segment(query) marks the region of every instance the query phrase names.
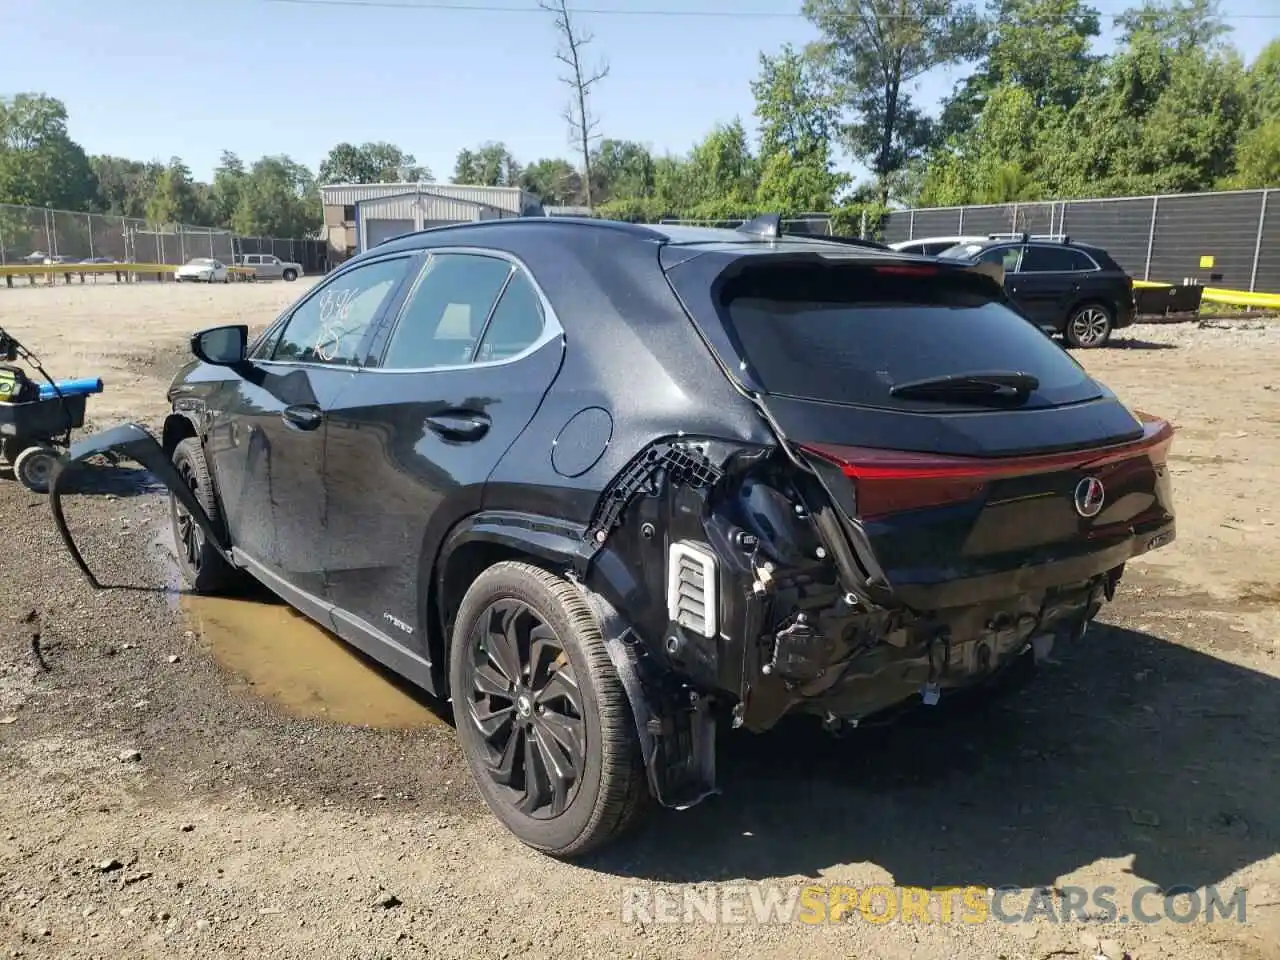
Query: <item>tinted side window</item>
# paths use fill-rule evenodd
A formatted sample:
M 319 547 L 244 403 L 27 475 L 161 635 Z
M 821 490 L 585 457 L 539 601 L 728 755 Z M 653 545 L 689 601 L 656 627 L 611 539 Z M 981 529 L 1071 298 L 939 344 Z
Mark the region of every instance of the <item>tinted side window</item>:
M 493 307 L 512 270 L 511 263 L 494 257 L 469 254 L 441 254 L 432 256 L 405 304 L 389 342 L 382 366 L 386 369 L 418 369 L 465 364 L 471 361 Z
M 478 362 L 501 360 L 518 354 L 534 343 L 542 333 L 544 317 L 541 303 L 532 284 L 518 269 L 512 276 L 486 328 L 475 357 Z
M 398 286 L 408 267 L 409 259 L 403 257 L 366 264 L 343 273 L 317 291 L 296 309 L 287 323 L 273 355 L 273 360 L 317 363 L 358 364 L 357 350 L 364 336 Z
M 1006 272 L 1012 272 L 1017 265 L 1021 251 L 1020 247 L 1014 246 L 1012 247 L 997 247 L 986 250 L 977 258 L 978 262 L 989 263 L 1001 263 Z
M 1019 269 L 1019 273 L 1054 272 L 1067 272 L 1080 269 L 1071 251 L 1067 248 L 1031 245 L 1025 248 L 1025 252 Z
M 1076 250 L 1068 250 L 1072 261 L 1072 270 L 1083 271 L 1090 271 L 1098 269 L 1100 265 L 1096 264 L 1092 258 L 1083 252 Z

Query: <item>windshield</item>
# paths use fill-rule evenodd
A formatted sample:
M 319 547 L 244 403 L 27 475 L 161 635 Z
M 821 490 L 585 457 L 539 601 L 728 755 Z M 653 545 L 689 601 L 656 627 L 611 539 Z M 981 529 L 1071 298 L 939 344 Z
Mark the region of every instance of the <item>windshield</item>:
M 189 261 L 188 265 L 201 266 L 213 266 L 213 261 L 207 258 L 196 258 Z
M 882 268 L 790 264 L 753 269 L 727 283 L 721 301 L 739 349 L 766 393 L 845 404 L 918 408 L 929 400 L 892 393 L 896 385 L 982 371 L 1011 371 L 1031 375 L 1037 383 L 1026 404 L 1033 408 L 1081 401 L 1100 396 L 1100 389 L 1063 348 L 1003 303 L 989 281 L 963 272 L 894 273 Z

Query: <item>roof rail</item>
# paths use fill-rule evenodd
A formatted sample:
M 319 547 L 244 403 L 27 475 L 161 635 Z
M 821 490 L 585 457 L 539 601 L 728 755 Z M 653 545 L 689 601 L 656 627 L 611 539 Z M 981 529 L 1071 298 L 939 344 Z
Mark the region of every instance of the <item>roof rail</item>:
M 988 239 L 995 240 L 1019 240 L 1025 242 L 1029 240 L 1038 240 L 1070 244 L 1070 239 L 1068 235 L 1059 233 L 1041 234 L 1031 234 L 1024 231 L 1022 232 L 994 233 L 988 234 Z

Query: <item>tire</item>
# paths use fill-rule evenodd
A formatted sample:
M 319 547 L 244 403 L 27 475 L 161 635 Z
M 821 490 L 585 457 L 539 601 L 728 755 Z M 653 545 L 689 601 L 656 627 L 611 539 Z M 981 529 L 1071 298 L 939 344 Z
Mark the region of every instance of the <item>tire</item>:
M 47 493 L 50 476 L 59 456 L 57 450 L 49 446 L 33 445 L 21 450 L 12 461 L 12 469 L 18 480 L 31 491 L 38 493 Z
M 282 275 L 284 280 L 287 282 L 295 282 L 298 276 L 297 271 L 290 269 L 284 271 Z
M 528 563 L 505 561 L 486 569 L 465 593 L 456 621 L 450 651 L 450 681 L 457 733 L 474 780 L 490 809 L 515 836 L 530 847 L 560 858 L 577 857 L 619 838 L 638 823 L 649 804 L 648 786 L 630 704 L 607 652 L 597 620 L 579 592 L 564 579 Z M 570 768 L 575 776 L 559 799 L 547 776 L 540 791 L 530 791 L 525 774 L 530 753 L 543 760 L 539 769 Z M 514 748 L 509 768 L 504 775 L 501 762 L 503 748 Z M 577 763 L 565 741 L 579 744 Z M 481 729 L 482 718 L 490 720 L 490 734 Z M 515 638 L 511 646 L 500 643 L 503 636 Z M 540 634 L 536 646 L 529 637 L 534 631 Z M 485 639 L 498 641 L 486 650 Z M 504 652 L 515 655 L 518 666 Z
M 179 566 L 185 580 L 196 594 L 215 595 L 231 592 L 241 581 L 241 576 L 206 539 L 204 534 L 174 495 L 170 493 L 170 515 Z M 172 462 L 216 527 L 222 526 L 221 514 L 199 438 L 192 437 L 180 441 L 174 449 Z
M 1064 328 L 1064 338 L 1070 346 L 1078 348 L 1097 348 L 1107 346 L 1114 326 L 1114 310 L 1102 303 L 1090 302 L 1076 306 L 1070 315 Z

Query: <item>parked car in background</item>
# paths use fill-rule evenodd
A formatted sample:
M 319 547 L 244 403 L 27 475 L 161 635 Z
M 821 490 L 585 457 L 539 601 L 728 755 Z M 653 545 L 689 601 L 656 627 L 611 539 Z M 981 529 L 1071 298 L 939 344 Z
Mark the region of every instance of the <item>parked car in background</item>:
M 1077 641 L 1117 588 L 1128 560 L 1172 541 L 1175 523 L 1166 461 L 1173 430 L 1164 420 L 1130 412 L 1112 392 L 1008 306 L 995 268 L 960 260 L 926 260 L 867 245 L 779 235 L 776 215 L 730 230 L 564 218 L 530 218 L 460 224 L 396 237 L 341 265 L 252 340 L 245 324 L 210 328 L 192 337 L 193 359 L 173 380 L 161 436 L 129 423 L 77 442 L 70 461 L 113 451 L 140 461 L 169 488 L 179 563 L 194 592 L 219 593 L 249 575 L 355 646 L 429 692 L 451 699 L 462 752 L 487 805 L 524 843 L 560 856 L 580 854 L 621 834 L 653 799 L 679 809 L 717 793 L 717 726 L 766 731 L 787 714 L 810 713 L 834 730 L 912 703 L 930 706 L 957 689 L 1008 682 L 1059 646 Z
M 888 244 L 889 248 L 898 252 L 930 256 L 935 256 L 948 249 L 962 243 L 980 243 L 990 238 L 979 234 L 969 236 L 953 236 L 918 238 Z
M 1033 240 L 1054 239 L 1054 235 L 1029 235 L 1019 232 L 1015 233 L 1007 232 L 982 235 L 942 236 L 915 238 L 888 244 L 889 248 L 899 252 L 930 256 L 936 256 L 956 245 L 999 240 L 1010 240 L 1029 239 Z
M 295 281 L 304 274 L 302 266 L 295 262 L 283 261 L 274 255 L 260 254 L 248 254 L 236 257 L 237 264 L 254 270 L 254 279 L 282 279 L 289 282 Z
M 218 260 L 210 258 L 194 258 L 177 269 L 174 275 L 176 281 L 218 282 L 223 283 L 229 282 L 230 276 L 227 266 Z
M 1046 331 L 1061 336 L 1072 347 L 1091 348 L 1106 346 L 1113 331 L 1134 323 L 1136 311 L 1132 278 L 1100 247 L 1073 242 L 1066 236 L 1057 239 L 1035 238 L 1023 234 L 1022 238 L 973 241 L 956 245 L 939 254 L 939 258 L 1002 265 L 1006 292 L 1022 314 Z

